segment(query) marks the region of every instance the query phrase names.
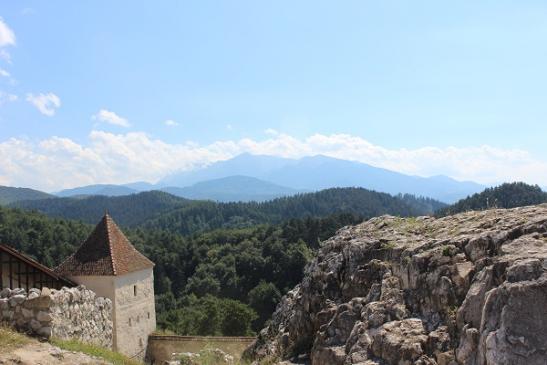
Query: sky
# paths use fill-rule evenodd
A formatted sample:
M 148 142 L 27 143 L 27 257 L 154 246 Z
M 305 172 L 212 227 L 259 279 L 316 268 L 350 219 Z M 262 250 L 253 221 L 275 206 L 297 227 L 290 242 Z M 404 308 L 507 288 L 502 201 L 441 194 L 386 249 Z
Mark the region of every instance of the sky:
M 48 191 L 96 183 L 154 182 L 169 174 L 202 166 L 246 152 L 295 158 L 318 154 L 354 160 L 419 176 L 445 175 L 486 184 L 520 180 L 547 187 L 547 4 L 543 1 L 324 1 L 52 1 L 0 1 L 0 185 L 32 187 Z

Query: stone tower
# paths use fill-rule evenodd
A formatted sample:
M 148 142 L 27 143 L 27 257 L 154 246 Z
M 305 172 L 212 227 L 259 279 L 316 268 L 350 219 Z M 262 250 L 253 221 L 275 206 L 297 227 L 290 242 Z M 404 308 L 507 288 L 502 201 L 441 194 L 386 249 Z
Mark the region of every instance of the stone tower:
M 59 274 L 65 276 L 76 283 L 81 284 L 94 291 L 97 295 L 111 299 L 113 304 L 113 349 L 130 357 L 144 358 L 147 346 L 148 335 L 156 329 L 155 307 L 153 281 L 153 271 L 154 263 L 137 251 L 107 213 L 98 224 L 92 233 L 76 252 L 54 270 Z

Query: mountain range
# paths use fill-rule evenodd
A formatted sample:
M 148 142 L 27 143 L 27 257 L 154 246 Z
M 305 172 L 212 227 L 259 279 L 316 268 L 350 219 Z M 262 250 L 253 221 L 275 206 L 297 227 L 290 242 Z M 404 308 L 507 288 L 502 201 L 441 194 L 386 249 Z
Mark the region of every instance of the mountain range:
M 77 187 L 50 194 L 30 189 L 4 187 L 0 192 L 0 204 L 7 204 L 17 201 L 39 199 L 55 196 L 60 197 L 83 197 L 95 195 L 110 196 L 124 196 L 146 191 L 160 190 L 182 198 L 219 201 L 219 202 L 242 201 L 265 201 L 286 196 L 338 187 L 359 187 L 393 195 L 406 194 L 428 197 L 449 204 L 483 190 L 485 186 L 470 181 L 458 181 L 446 176 L 422 177 L 404 174 L 358 162 L 338 159 L 320 155 L 298 159 L 293 159 L 261 155 L 242 154 L 231 159 L 217 162 L 199 169 L 175 173 L 164 178 L 157 183 L 139 182 L 124 184 L 99 184 Z
M 298 159 L 291 159 L 260 155 L 242 154 L 229 160 L 218 162 L 201 169 L 174 174 L 163 179 L 159 182 L 159 186 L 186 186 L 202 181 L 227 177 L 233 175 L 241 175 L 253 177 L 279 185 L 299 190 L 315 191 L 335 187 L 362 187 L 368 189 L 391 194 L 407 193 L 419 196 L 427 196 L 447 203 L 451 203 L 472 194 L 483 190 L 485 186 L 472 182 L 461 182 L 445 176 L 423 177 L 408 175 L 358 162 L 338 159 L 320 155 Z
M 293 159 L 262 155 L 242 154 L 231 159 L 217 162 L 205 167 L 190 171 L 179 172 L 165 177 L 156 184 L 141 182 L 118 185 L 93 185 L 60 191 L 57 196 L 97 195 L 118 196 L 153 190 L 161 190 L 182 197 L 192 199 L 206 199 L 224 202 L 231 201 L 263 201 L 308 191 L 316 191 L 336 187 L 361 187 L 371 190 L 393 194 L 410 194 L 429 197 L 447 203 L 451 203 L 483 190 L 485 186 L 470 181 L 460 181 L 444 176 L 423 177 L 408 175 L 358 162 L 338 159 L 320 155 L 297 159 Z

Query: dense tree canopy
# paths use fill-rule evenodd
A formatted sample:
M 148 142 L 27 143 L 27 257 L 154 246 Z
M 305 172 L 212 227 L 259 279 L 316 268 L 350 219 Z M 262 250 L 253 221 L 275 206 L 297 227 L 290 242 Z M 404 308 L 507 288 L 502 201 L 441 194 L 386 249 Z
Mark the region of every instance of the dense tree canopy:
M 9 245 L 27 254 L 33 258 L 46 265 L 51 267 L 57 265 L 61 260 L 69 255 L 73 252 L 74 248 L 81 244 L 85 238 L 91 231 L 92 227 L 81 223 L 67 220 L 49 218 L 41 214 L 14 209 L 5 208 L 0 206 L 0 243 Z
M 77 198 L 56 198 L 44 200 L 23 201 L 15 202 L 12 206 L 41 212 L 53 217 L 79 220 L 94 225 L 107 210 L 120 225 L 133 228 L 142 227 L 149 229 L 161 229 L 185 235 L 222 228 L 242 228 L 260 224 L 278 224 L 290 218 L 323 217 L 340 213 L 353 213 L 367 218 L 384 214 L 404 216 L 431 214 L 444 204 L 434 200 L 406 195 L 393 196 L 361 188 L 335 188 L 316 192 L 275 199 L 267 202 L 247 202 L 219 203 L 211 201 L 191 201 L 158 191 L 154 191 L 118 197 L 96 196 Z
M 522 182 L 517 182 L 513 183 L 506 183 L 496 187 L 488 188 L 482 192 L 473 195 L 461 200 L 454 204 L 439 210 L 437 215 L 441 216 L 459 213 L 471 210 L 481 210 L 495 208 L 511 208 L 523 206 L 539 204 L 547 202 L 547 193 L 542 191 L 540 187 L 526 184 Z

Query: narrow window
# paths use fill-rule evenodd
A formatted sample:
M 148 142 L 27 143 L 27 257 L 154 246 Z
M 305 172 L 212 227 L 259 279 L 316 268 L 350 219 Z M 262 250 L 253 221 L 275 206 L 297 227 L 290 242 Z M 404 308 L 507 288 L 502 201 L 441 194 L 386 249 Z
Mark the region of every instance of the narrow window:
M 147 316 L 149 320 L 150 318 L 150 312 L 147 312 Z
M 129 318 L 129 326 L 132 326 L 132 320 L 133 319 Z
M 135 285 L 133 286 L 134 292 L 134 296 L 137 296 L 137 286 Z

